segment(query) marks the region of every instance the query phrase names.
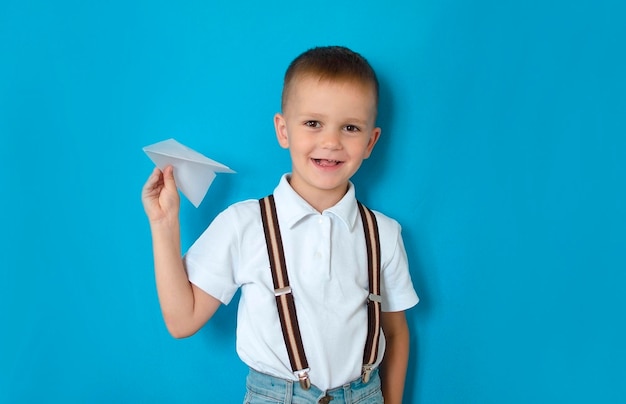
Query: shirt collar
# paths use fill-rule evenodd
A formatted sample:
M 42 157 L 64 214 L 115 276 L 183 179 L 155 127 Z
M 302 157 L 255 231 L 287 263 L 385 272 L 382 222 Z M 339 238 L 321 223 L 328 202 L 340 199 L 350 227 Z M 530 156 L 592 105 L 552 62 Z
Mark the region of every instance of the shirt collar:
M 299 222 L 307 216 L 320 214 L 314 208 L 293 190 L 288 181 L 289 174 L 284 174 L 274 192 L 275 201 L 279 210 L 279 215 L 291 229 Z M 332 214 L 340 219 L 350 231 L 354 228 L 358 215 L 358 209 L 355 194 L 354 186 L 350 181 L 348 190 L 344 196 L 338 203 L 322 212 L 322 214 Z

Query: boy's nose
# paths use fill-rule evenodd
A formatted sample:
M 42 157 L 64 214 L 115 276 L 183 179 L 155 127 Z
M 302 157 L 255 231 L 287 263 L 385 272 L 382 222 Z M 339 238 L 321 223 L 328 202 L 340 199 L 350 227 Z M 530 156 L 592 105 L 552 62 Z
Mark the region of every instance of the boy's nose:
M 324 148 L 331 149 L 338 149 L 341 147 L 340 136 L 341 134 L 337 131 L 331 130 L 327 130 L 329 131 L 324 131 L 321 135 L 320 145 Z

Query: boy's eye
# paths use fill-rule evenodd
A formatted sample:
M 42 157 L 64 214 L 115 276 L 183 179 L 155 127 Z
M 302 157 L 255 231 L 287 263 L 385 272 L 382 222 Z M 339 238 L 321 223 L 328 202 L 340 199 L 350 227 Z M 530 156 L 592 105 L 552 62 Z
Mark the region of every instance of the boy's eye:
M 303 124 L 306 126 L 312 128 L 317 128 L 321 126 L 319 122 L 318 121 L 310 120 L 312 121 L 307 121 Z
M 346 131 L 351 132 L 358 132 L 360 130 L 357 126 L 353 125 L 346 125 L 345 128 Z

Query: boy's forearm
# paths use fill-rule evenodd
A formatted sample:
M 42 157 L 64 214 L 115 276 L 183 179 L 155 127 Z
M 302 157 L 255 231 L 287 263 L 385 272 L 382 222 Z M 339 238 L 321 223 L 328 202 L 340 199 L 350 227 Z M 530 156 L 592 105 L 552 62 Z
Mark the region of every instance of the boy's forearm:
M 173 336 L 178 338 L 186 336 L 190 333 L 186 326 L 193 315 L 194 303 L 193 292 L 183 265 L 180 243 L 180 232 L 178 222 L 166 224 L 160 223 L 151 225 L 156 284 L 160 304 L 164 320 L 168 329 Z
M 408 327 L 405 322 L 400 327 L 395 329 L 389 336 L 385 332 L 386 342 L 386 346 L 385 355 L 381 367 L 381 377 L 383 396 L 386 404 L 401 404 L 403 396 L 409 356 L 409 332 Z

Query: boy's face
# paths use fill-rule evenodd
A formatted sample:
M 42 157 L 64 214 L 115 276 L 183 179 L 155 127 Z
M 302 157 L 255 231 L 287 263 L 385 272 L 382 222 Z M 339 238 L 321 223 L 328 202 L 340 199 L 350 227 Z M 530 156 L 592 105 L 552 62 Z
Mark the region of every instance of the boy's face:
M 346 81 L 320 81 L 317 77 L 303 76 L 295 79 L 290 88 L 283 114 L 277 114 L 274 120 L 277 137 L 281 147 L 289 149 L 292 162 L 292 174 L 290 183 L 294 190 L 318 210 L 322 210 L 333 205 L 341 199 L 347 190 L 348 182 L 358 169 L 364 159 L 369 157 L 375 144 L 380 136 L 381 130 L 375 126 L 376 108 L 374 89 L 361 83 Z

